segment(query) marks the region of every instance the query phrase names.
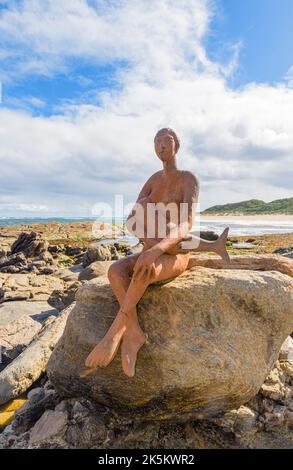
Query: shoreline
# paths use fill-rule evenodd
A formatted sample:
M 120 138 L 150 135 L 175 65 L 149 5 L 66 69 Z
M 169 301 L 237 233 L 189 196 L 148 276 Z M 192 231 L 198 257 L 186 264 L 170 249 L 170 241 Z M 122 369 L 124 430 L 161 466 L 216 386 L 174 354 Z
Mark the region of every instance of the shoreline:
M 227 220 L 238 221 L 244 220 L 247 221 L 254 221 L 258 220 L 263 221 L 274 221 L 278 222 L 278 221 L 282 222 L 286 221 L 291 222 L 293 223 L 293 215 L 282 215 L 284 214 L 276 215 L 263 215 L 265 214 L 259 215 L 207 215 L 197 214 L 195 215 L 201 219 L 199 220 L 203 220 L 207 221 L 207 220 L 216 222 L 217 221 Z
M 201 219 L 218 220 L 230 219 L 235 220 L 243 220 L 241 219 L 250 220 L 271 220 L 282 221 L 287 220 L 293 222 L 293 215 L 288 214 L 251 214 L 235 215 L 233 214 L 229 215 L 203 214 L 197 211 L 194 216 Z M 88 216 L 89 217 L 20 217 L 8 217 L 0 216 L 0 227 L 1 225 L 1 221 L 33 221 L 31 222 L 23 222 L 24 225 L 38 224 L 43 223 L 81 223 L 92 222 L 98 220 L 97 218 Z M 107 223 L 111 223 L 111 220 L 108 218 L 104 220 L 99 220 L 101 222 Z M 122 217 L 117 217 L 116 220 L 122 220 Z M 14 226 L 13 222 L 12 224 L 8 226 Z

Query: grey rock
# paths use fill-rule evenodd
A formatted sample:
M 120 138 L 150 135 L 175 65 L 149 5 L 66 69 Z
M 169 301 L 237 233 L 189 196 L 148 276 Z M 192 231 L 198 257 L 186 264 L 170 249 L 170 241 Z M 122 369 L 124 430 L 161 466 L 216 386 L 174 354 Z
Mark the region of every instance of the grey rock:
M 11 424 L 7 426 L 6 426 L 2 432 L 5 436 L 12 435 L 14 434 L 13 429 Z
M 24 316 L 30 317 L 33 320 L 41 324 L 50 316 L 57 316 L 59 312 L 54 308 L 46 301 L 37 301 L 33 302 L 21 301 L 15 302 L 8 302 L 0 305 L 0 327 L 5 327 L 10 324 L 15 322 Z
M 58 440 L 63 438 L 66 430 L 67 420 L 67 413 L 54 410 L 47 410 L 36 423 L 32 429 L 30 433 L 29 446 L 33 446 L 37 444 L 41 444 L 43 441 L 54 440 Z
M 61 402 L 56 405 L 55 410 L 57 411 L 61 411 L 63 412 L 68 410 L 68 405 L 67 400 L 62 400 Z
M 71 411 L 73 419 L 74 418 L 76 418 L 85 416 L 89 414 L 89 412 L 88 408 L 87 408 L 78 401 L 76 401 L 73 406 Z
M 79 277 L 79 273 L 77 272 L 73 272 L 69 269 L 59 269 L 54 272 L 54 276 L 59 278 L 66 282 L 73 282 L 77 281 Z
M 10 362 L 14 359 L 31 343 L 33 339 L 36 335 L 42 328 L 41 324 L 35 321 L 29 316 L 23 314 L 23 316 L 5 326 L 0 326 L 0 345 L 2 357 L 2 361 L 6 364 Z
M 83 261 L 83 266 L 84 268 L 88 266 L 92 263 L 96 261 L 109 261 L 113 258 L 112 257 L 111 251 L 109 246 L 99 245 L 95 245 L 91 244 L 88 248 L 84 256 Z
M 44 398 L 45 394 L 45 390 L 43 388 L 39 387 L 38 387 L 31 390 L 30 390 L 27 396 L 30 405 L 34 405 L 35 404 Z
M 45 392 L 45 393 L 43 398 L 33 404 L 28 401 L 20 408 L 15 412 L 14 419 L 11 424 L 13 430 L 16 435 L 20 435 L 28 431 L 42 415 L 46 410 L 55 408 L 57 404 L 59 399 L 59 395 L 53 390 L 49 390 Z
M 74 304 L 60 313 L 60 315 L 44 329 L 20 355 L 0 373 L 0 404 L 5 403 L 25 392 L 42 374 L 45 370 L 53 349 L 59 340 L 62 334 L 69 314 Z
M 89 416 L 85 416 L 82 420 L 75 423 L 68 427 L 66 434 L 66 441 L 71 447 L 76 448 L 93 448 L 102 447 L 103 443 L 107 440 L 110 433 L 106 426 L 102 417 L 97 414 L 94 414 Z
M 43 324 L 47 318 L 53 315 L 56 316 L 59 312 L 46 302 L 40 301 L 33 302 L 25 301 L 19 301 L 17 302 L 7 302 L 0 305 L 0 345 L 2 348 L 2 360 L 4 365 L 6 365 L 18 356 L 32 341 L 35 336 L 41 329 Z
M 78 278 L 79 281 L 87 281 L 101 276 L 107 274 L 109 267 L 112 263 L 112 261 L 96 261 L 92 263 L 88 266 L 88 267 L 82 270 L 79 275 Z
M 288 336 L 282 345 L 279 354 L 279 360 L 282 361 L 287 361 L 292 363 L 293 365 L 293 338 L 290 336 Z
M 36 275 L 31 273 L 23 274 L 8 274 L 0 273 L 0 288 L 4 291 L 4 295 L 1 299 L 1 302 L 16 300 L 45 301 L 50 300 L 50 304 L 53 305 L 52 299 L 56 296 L 62 295 L 64 288 L 64 282 L 60 279 L 51 275 Z

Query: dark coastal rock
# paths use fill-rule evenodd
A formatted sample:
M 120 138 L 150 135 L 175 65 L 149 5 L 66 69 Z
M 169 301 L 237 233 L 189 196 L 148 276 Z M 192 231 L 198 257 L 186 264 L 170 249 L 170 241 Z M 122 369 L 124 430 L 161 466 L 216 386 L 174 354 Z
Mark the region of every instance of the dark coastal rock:
M 286 255 L 287 254 L 293 253 L 293 246 L 288 246 L 290 247 L 282 247 L 275 250 L 274 251 L 273 253 L 276 254 Z
M 66 256 L 77 257 L 77 256 L 79 257 L 85 254 L 86 249 L 81 247 L 75 246 L 67 246 L 65 250 L 65 254 Z
M 35 257 L 46 251 L 47 251 L 49 245 L 47 241 L 40 238 L 40 234 L 33 231 L 29 233 L 25 232 L 21 233 L 16 241 L 12 244 L 11 249 L 11 254 L 22 252 L 24 253 L 26 257 Z
M 0 259 L 0 272 L 8 273 L 12 274 L 17 273 L 34 272 L 39 275 L 38 263 L 43 265 L 44 268 L 51 269 L 50 275 L 55 269 L 51 267 L 55 264 L 54 258 L 48 250 L 48 241 L 40 239 L 40 235 L 35 232 L 28 233 L 22 232 L 14 243 L 12 244 L 11 249 L 6 255 Z
M 19 272 L 19 271 L 27 266 L 27 261 L 26 256 L 22 253 L 15 253 L 17 254 L 8 255 L 2 258 L 0 262 L 0 272 L 5 272 L 12 273 Z
M 33 403 L 29 400 L 20 408 L 16 412 L 14 416 L 14 420 L 12 424 L 13 431 L 17 434 L 26 433 L 48 409 L 54 409 L 60 399 L 58 395 L 55 390 L 47 390 L 42 387 L 42 393 L 39 393 L 39 399 L 34 401 Z
M 139 317 L 142 328 L 148 335 L 148 340 L 139 353 L 135 376 L 131 380 L 122 373 L 119 353 L 107 368 L 97 370 L 93 375 L 83 376 L 85 358 L 96 343 L 103 337 L 117 313 L 118 307 L 106 278 L 101 278 L 80 288 L 77 294 L 77 304 L 69 316 L 64 334 L 51 356 L 47 370 L 50 379 L 58 391 L 66 396 L 81 396 L 110 407 L 122 414 L 138 419 L 164 419 L 211 418 L 245 403 L 256 394 L 278 357 L 278 353 L 283 342 L 293 329 L 293 305 L 292 278 L 281 273 L 240 270 L 218 270 L 196 267 L 163 286 L 149 286 L 139 305 Z
M 277 253 L 282 255 L 287 258 L 292 259 L 293 259 L 293 246 L 290 246 L 286 248 L 278 248 L 278 249 L 273 252 L 276 253 Z
M 64 253 L 65 255 L 66 248 L 63 243 L 58 245 L 50 245 L 48 248 L 49 253 L 51 253 L 54 258 L 58 258 L 58 255 L 61 255 L 59 254 Z
M 53 256 L 48 252 L 50 251 L 43 251 L 38 255 L 37 259 L 45 262 L 47 266 L 48 265 L 54 265 L 55 263 Z
M 201 231 L 200 234 L 200 238 L 210 241 L 212 241 L 217 240 L 219 236 L 213 231 Z

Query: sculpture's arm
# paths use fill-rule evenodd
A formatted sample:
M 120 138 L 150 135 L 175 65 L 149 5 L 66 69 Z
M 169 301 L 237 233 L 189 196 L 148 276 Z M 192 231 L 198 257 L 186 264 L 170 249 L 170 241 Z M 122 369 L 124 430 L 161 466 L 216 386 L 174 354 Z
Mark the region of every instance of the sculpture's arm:
M 151 193 L 153 182 L 155 175 L 155 174 L 148 179 L 142 188 L 136 200 L 135 204 L 141 199 L 144 197 L 147 197 Z M 132 218 L 135 214 L 135 205 L 131 211 L 128 216 L 126 220 L 126 227 L 127 225 L 127 221 Z

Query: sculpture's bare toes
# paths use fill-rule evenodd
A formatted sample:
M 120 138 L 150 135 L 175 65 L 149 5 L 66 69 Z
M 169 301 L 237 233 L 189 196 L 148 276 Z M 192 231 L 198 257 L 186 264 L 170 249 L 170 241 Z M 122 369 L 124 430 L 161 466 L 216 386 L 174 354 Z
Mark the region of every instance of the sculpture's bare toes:
M 227 249 L 226 245 L 229 229 L 227 226 L 219 237 L 217 241 L 217 252 L 221 257 L 225 263 L 230 263 L 230 258 Z
M 143 345 L 146 341 L 146 336 L 142 330 L 137 322 L 129 327 L 124 334 L 122 343 L 121 348 L 121 353 L 122 367 L 125 374 L 129 377 L 133 377 L 135 374 L 135 368 L 137 356 L 138 352 Z
M 95 347 L 86 359 L 85 363 L 86 367 L 92 368 L 99 367 L 105 367 L 110 364 L 114 358 L 116 354 L 120 344 L 123 333 L 119 335 L 117 334 L 113 337 L 108 339 L 104 339 L 97 345 Z

